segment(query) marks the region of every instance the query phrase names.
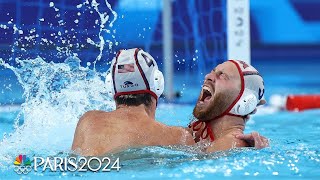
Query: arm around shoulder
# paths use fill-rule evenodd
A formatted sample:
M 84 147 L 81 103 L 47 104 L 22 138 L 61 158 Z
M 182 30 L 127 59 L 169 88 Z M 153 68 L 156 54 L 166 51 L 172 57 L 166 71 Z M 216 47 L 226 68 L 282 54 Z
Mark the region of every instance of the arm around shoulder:
M 211 144 L 207 149 L 206 152 L 209 153 L 219 151 L 223 151 L 235 148 L 244 147 L 248 147 L 248 144 L 244 141 L 236 138 L 232 135 L 227 135 L 227 136 L 220 138 L 213 142 Z
M 186 129 L 182 127 L 179 127 L 181 135 L 182 136 L 181 141 L 183 141 L 183 144 L 186 145 L 194 145 L 195 143 L 195 142 L 191 133 Z

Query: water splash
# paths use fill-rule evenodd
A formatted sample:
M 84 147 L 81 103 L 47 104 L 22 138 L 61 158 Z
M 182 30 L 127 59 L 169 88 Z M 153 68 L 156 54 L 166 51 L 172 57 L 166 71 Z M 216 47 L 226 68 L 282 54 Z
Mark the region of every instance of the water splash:
M 116 30 L 114 27 L 114 23 L 116 22 L 118 15 L 112 8 L 110 4 L 107 0 L 101 1 L 105 4 L 96 3 L 98 2 L 95 0 L 90 1 L 86 0 L 74 7 L 77 11 L 75 16 L 67 17 L 68 11 L 61 9 L 53 2 L 49 2 L 48 5 L 50 13 L 52 13 L 53 19 L 41 17 L 39 17 L 38 22 L 40 26 L 44 25 L 49 27 L 53 32 L 43 31 L 33 27 L 31 30 L 26 30 L 27 28 L 23 25 L 18 25 L 14 23 L 14 19 L 10 19 L 7 24 L 0 24 L 1 29 L 5 30 L 5 34 L 14 33 L 14 42 L 11 46 L 11 53 L 13 54 L 13 58 L 18 57 L 26 59 L 29 58 L 34 58 L 40 55 L 41 57 L 46 58 L 53 60 L 58 59 L 64 59 L 75 54 L 84 51 L 91 47 L 99 49 L 99 54 L 97 54 L 94 62 L 93 63 L 93 69 L 96 69 L 96 63 L 101 60 L 103 55 L 114 53 L 114 47 L 120 44 L 119 43 L 116 38 Z M 87 23 L 81 21 L 91 21 L 96 23 L 91 27 L 87 27 L 82 30 L 80 24 Z M 94 15 L 94 19 L 87 18 L 88 13 Z M 45 53 L 41 50 L 51 50 Z M 73 20 L 69 20 L 70 17 Z
M 113 11 L 110 4 L 105 0 L 106 5 L 114 17 L 110 22 L 108 12 L 100 12 L 98 8 L 99 4 L 94 0 L 90 2 L 87 0 L 76 8 L 80 9 L 84 7 L 88 9 L 93 8 L 98 14 L 100 19 L 95 21 L 99 26 L 99 42 L 90 41 L 85 43 L 94 44 L 99 50 L 99 54 L 94 62 L 94 66 L 93 70 L 88 67 L 92 64 L 88 62 L 86 67 L 81 66 L 81 61 L 77 56 L 77 50 L 86 46 L 76 41 L 74 43 L 71 39 L 77 39 L 77 35 L 71 36 L 67 33 L 78 31 L 74 28 L 67 30 L 58 30 L 50 34 L 51 39 L 45 37 L 41 37 L 34 28 L 30 30 L 24 30 L 16 25 L 10 20 L 7 25 L 1 25 L 0 28 L 7 30 L 11 30 L 16 37 L 11 51 L 17 55 L 5 60 L 0 57 L 0 65 L 13 71 L 24 91 L 23 95 L 26 101 L 21 105 L 21 109 L 16 118 L 14 124 L 15 130 L 13 133 L 6 135 L 0 143 L 0 169 L 12 163 L 12 159 L 18 154 L 54 155 L 60 152 L 69 152 L 73 138 L 76 125 L 81 115 L 90 110 L 102 110 L 109 111 L 115 108 L 114 103 L 109 93 L 110 87 L 105 87 L 104 78 L 108 72 L 100 72 L 96 71 L 95 66 L 96 62 L 100 60 L 105 52 L 105 44 L 108 43 L 109 51 L 111 52 L 114 44 L 117 45 L 115 38 L 115 30 L 111 30 L 117 18 L 117 13 Z M 29 50 L 40 45 L 45 47 L 53 46 L 58 53 L 51 59 L 44 59 L 40 57 L 34 58 L 28 54 Z M 61 17 L 60 10 L 52 1 L 48 5 L 56 12 L 55 16 L 59 25 L 65 27 L 66 23 Z M 64 56 L 69 57 L 62 63 L 54 63 L 55 60 Z M 53 24 L 48 22 L 43 18 L 39 18 L 40 23 L 47 23 L 54 29 Z M 112 34 L 111 39 L 105 39 L 104 33 Z M 77 24 L 80 21 L 76 18 L 73 22 Z M 23 119 L 24 123 L 20 125 L 20 119 Z M 81 17 L 82 13 L 79 12 L 76 14 Z M 18 50 L 21 54 L 17 54 Z
M 39 57 L 31 60 L 23 60 L 15 59 L 19 67 L 14 67 L 6 63 L 0 59 L 0 65 L 10 69 L 15 73 L 19 82 L 24 90 L 24 96 L 26 100 L 21 106 L 21 114 L 24 120 L 24 124 L 18 127 L 14 133 L 3 139 L 0 143 L 0 159 L 7 158 L 8 162 L 17 154 L 25 153 L 26 154 L 42 153 L 47 154 L 55 154 L 62 151 L 67 153 L 71 146 L 76 125 L 80 116 L 87 111 L 96 109 L 108 111 L 114 109 L 114 103 L 109 94 L 109 90 L 105 86 L 103 79 L 107 73 L 99 73 L 88 68 L 80 66 L 80 59 L 76 57 L 70 57 L 66 59 L 64 63 L 48 63 Z M 30 152 L 31 149 L 36 150 L 36 152 Z
M 109 39 L 107 39 L 105 40 L 102 33 L 104 32 L 108 34 L 111 34 L 111 36 L 115 41 L 115 34 L 114 36 L 115 31 L 111 31 L 110 29 L 106 29 L 106 28 L 105 24 L 107 23 L 109 19 L 109 15 L 108 14 L 104 12 L 100 12 L 99 7 L 100 4 L 95 1 L 97 0 L 92 0 L 92 1 L 91 5 L 94 9 L 99 15 L 100 19 L 99 40 L 100 40 L 98 44 L 94 43 L 93 42 L 90 38 L 86 41 L 91 44 L 96 44 L 97 47 L 99 47 L 100 52 L 93 64 L 94 64 L 94 69 L 97 62 L 97 61 L 101 60 L 103 54 L 104 46 L 105 48 L 105 43 L 108 43 L 109 50 L 111 50 L 113 45 L 113 41 Z M 110 4 L 107 0 L 105 0 L 105 2 L 109 10 L 110 10 L 114 17 L 112 21 L 109 24 L 109 28 L 111 28 L 113 27 L 113 23 L 117 20 L 117 14 L 112 8 Z M 115 42 L 116 46 L 118 44 L 116 40 Z

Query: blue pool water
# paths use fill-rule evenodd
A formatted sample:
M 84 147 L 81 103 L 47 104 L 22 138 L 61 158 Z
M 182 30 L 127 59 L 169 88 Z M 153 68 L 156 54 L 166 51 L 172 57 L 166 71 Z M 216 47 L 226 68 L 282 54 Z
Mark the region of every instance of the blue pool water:
M 8 19 L 8 25 L 1 27 L 16 34 L 13 44 L 6 44 L 11 49 L 7 54 L 11 59 L 0 57 L 0 179 L 40 179 L 72 178 L 95 179 L 99 178 L 116 179 L 128 179 L 132 178 L 145 179 L 193 179 L 197 178 L 212 179 L 227 177 L 235 179 L 292 179 L 297 178 L 320 179 L 320 141 L 318 137 L 320 128 L 320 110 L 311 110 L 303 112 L 293 112 L 279 111 L 269 105 L 260 109 L 247 124 L 246 133 L 257 131 L 266 137 L 270 139 L 270 147 L 260 150 L 249 148 L 235 149 L 230 151 L 207 154 L 199 152 L 198 147 L 148 147 L 137 149 L 130 149 L 111 156 L 120 158 L 121 170 L 117 172 L 100 173 L 86 172 L 38 172 L 32 171 L 26 175 L 18 175 L 14 170 L 14 161 L 19 154 L 24 154 L 31 158 L 35 156 L 41 157 L 56 156 L 63 157 L 68 155 L 73 138 L 75 128 L 80 116 L 88 110 L 97 109 L 109 111 L 115 108 L 104 82 L 105 71 L 108 67 L 105 62 L 101 62 L 101 54 L 113 56 L 114 45 L 121 44 L 123 40 L 118 38 L 116 31 L 111 31 L 113 22 L 117 20 L 124 24 L 124 16 L 115 12 L 108 6 L 109 11 L 103 12 L 107 7 L 99 9 L 96 1 L 87 1 L 76 6 L 73 10 L 79 11 L 76 17 L 65 17 L 76 24 L 74 28 L 69 29 L 65 26 L 61 29 L 64 24 L 64 10 L 60 12 L 59 2 L 47 4 L 54 13 L 51 18 L 41 18 L 37 24 L 50 23 L 58 24 L 59 28 L 54 30 L 52 39 L 45 36 L 36 38 L 54 48 L 40 53 L 49 55 L 46 60 L 40 58 L 34 59 L 39 52 L 34 52 L 23 46 L 28 47 L 33 41 L 35 31 L 27 27 L 16 27 L 12 25 L 15 21 Z M 264 78 L 266 90 L 265 99 L 270 100 L 272 95 L 286 96 L 290 94 L 315 94 L 320 92 L 320 62 L 316 59 L 261 59 L 257 60 L 253 58 L 252 63 L 260 72 Z M 192 110 L 199 93 L 203 81 L 197 77 L 203 76 L 208 72 L 201 72 L 178 74 L 184 70 L 175 69 L 174 84 L 175 91 L 181 94 L 181 98 L 169 103 L 165 100 L 160 100 L 159 108 L 156 115 L 157 120 L 168 125 L 179 126 L 186 126 L 192 118 Z M 88 20 L 91 24 L 82 31 L 91 33 L 78 36 L 74 36 L 69 45 L 82 47 L 73 49 L 72 46 L 63 46 L 66 37 L 70 41 L 69 33 L 77 32 L 78 20 Z M 180 57 L 181 52 L 176 51 L 174 65 L 178 65 L 186 59 L 190 61 L 193 57 Z M 72 55 L 77 52 L 83 61 L 80 67 L 80 60 L 74 57 L 63 62 L 63 57 Z M 90 60 L 82 54 L 88 52 L 95 55 L 95 60 Z M 86 13 L 98 15 L 96 18 L 79 17 Z M 196 56 L 191 64 L 206 62 Z M 159 48 L 157 52 L 150 52 L 156 57 L 163 52 Z M 92 70 L 96 62 L 102 67 L 97 66 L 97 71 Z M 192 67 L 187 67 L 182 63 L 181 68 L 192 69 Z M 145 41 L 144 36 L 138 41 Z M 28 38 L 28 42 L 20 41 Z M 20 28 L 25 28 L 23 32 Z
M 263 115 L 256 115 L 253 119 L 249 121 L 246 132 L 257 131 L 269 138 L 271 142 L 270 147 L 260 150 L 255 150 L 251 148 L 240 149 L 228 152 L 223 152 L 206 155 L 188 152 L 188 146 L 178 150 L 162 147 L 153 147 L 136 150 L 128 150 L 120 155 L 122 167 L 121 172 L 101 173 L 36 173 L 32 172 L 24 177 L 80 177 L 91 178 L 104 177 L 115 178 L 119 177 L 124 178 L 179 178 L 183 179 L 194 178 L 202 178 L 209 179 L 228 176 L 238 179 L 243 178 L 251 179 L 255 177 L 271 179 L 276 178 L 288 178 L 299 177 L 315 179 L 319 177 L 320 173 L 319 167 L 320 163 L 319 142 L 318 136 L 320 128 L 319 124 L 320 110 L 315 110 L 301 113 L 293 113 L 281 112 Z M 188 118 L 192 109 L 191 105 L 161 105 L 157 115 L 159 120 L 167 124 L 184 126 L 188 122 Z M 19 151 L 14 150 L 1 155 L 0 164 L 3 178 L 15 178 L 19 177 L 13 170 L 13 161 L 18 152 L 29 152 L 28 155 L 41 155 L 46 156 L 53 155 L 56 153 L 37 149 L 28 149 L 28 147 L 13 147 L 21 150 Z M 2 131 L 10 130 L 10 112 L 5 113 L 1 113 L 1 117 L 8 118 L 7 122 L 1 122 Z M 65 147 L 70 146 L 71 138 L 66 141 L 58 143 Z M 1 143 L 0 145 L 2 150 L 8 148 Z M 49 139 L 54 141 L 54 137 L 50 135 Z M 29 136 L 28 133 L 22 135 Z M 50 151 L 51 147 L 46 147 Z M 70 132 L 75 129 L 69 129 Z M 20 145 L 17 142 L 15 146 Z M 66 148 L 64 152 L 68 152 Z
M 104 91 L 96 75 L 92 76 L 89 84 L 79 76 L 70 78 L 78 80 L 74 82 L 68 81 L 68 88 L 59 91 L 50 86 L 52 92 L 48 92 L 47 89 L 38 89 L 38 93 L 32 94 L 33 88 L 42 87 L 42 83 L 53 82 L 46 79 L 37 79 L 42 74 L 32 74 L 35 76 L 24 76 L 25 80 L 23 85 L 16 83 L 16 77 L 9 69 L 0 71 L 2 74 L 11 75 L 2 81 L 7 85 L 12 84 L 10 89 L 4 89 L 2 104 L 0 108 L 0 166 L 1 178 L 7 179 L 12 178 L 76 178 L 80 177 L 92 179 L 101 178 L 144 178 L 161 179 L 165 178 L 184 179 L 204 178 L 209 179 L 227 177 L 238 179 L 244 178 L 249 179 L 257 178 L 270 179 L 286 179 L 299 178 L 318 179 L 320 175 L 320 141 L 318 137 L 320 128 L 320 110 L 311 110 L 303 112 L 293 112 L 277 111 L 269 107 L 261 108 L 255 116 L 247 123 L 246 132 L 257 131 L 270 139 L 270 147 L 260 150 L 249 148 L 238 149 L 226 152 L 221 152 L 210 154 L 203 154 L 198 152 L 196 147 L 149 147 L 138 149 L 131 149 L 115 155 L 120 158 L 122 167 L 119 172 L 99 173 L 43 172 L 31 172 L 27 175 L 17 175 L 13 170 L 13 161 L 18 154 L 25 154 L 30 157 L 35 156 L 62 156 L 68 154 L 71 145 L 76 124 L 79 116 L 89 109 L 100 109 L 109 110 L 113 103 L 103 99 Z M 306 65 L 307 71 L 298 71 L 302 64 L 293 65 L 276 76 L 274 72 L 278 70 L 267 64 L 261 63 L 256 65 L 260 72 L 265 75 L 265 80 L 267 91 L 266 98 L 269 99 L 272 94 L 286 95 L 292 93 L 320 93 L 317 76 L 316 65 Z M 194 82 L 182 76 L 176 75 L 176 89 L 181 91 L 183 97 L 175 103 L 160 103 L 156 116 L 159 121 L 169 125 L 186 126 L 192 117 L 193 104 L 199 92 L 201 81 Z M 68 75 L 72 71 L 64 68 L 65 64 L 42 64 L 42 66 L 31 66 L 34 72 L 40 69 L 44 72 L 55 72 L 50 70 L 59 69 L 59 73 Z M 25 103 L 20 92 L 29 92 L 29 98 Z M 86 77 L 89 72 L 86 68 L 78 71 Z M 31 67 L 19 68 L 19 73 L 25 73 Z M 16 99 L 13 104 L 8 103 L 12 97 Z M 304 83 L 303 87 L 298 83 Z M 23 104 L 19 104 L 20 99 Z

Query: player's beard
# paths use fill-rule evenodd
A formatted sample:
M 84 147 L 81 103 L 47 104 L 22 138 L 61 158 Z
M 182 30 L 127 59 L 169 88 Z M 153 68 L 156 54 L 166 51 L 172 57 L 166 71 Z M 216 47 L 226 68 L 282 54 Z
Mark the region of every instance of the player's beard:
M 208 103 L 208 104 L 205 105 L 197 103 L 193 111 L 193 114 L 198 120 L 203 121 L 207 121 L 212 120 L 217 117 L 224 113 L 231 104 L 233 101 L 231 95 L 231 93 L 227 92 L 223 93 L 216 93 Z

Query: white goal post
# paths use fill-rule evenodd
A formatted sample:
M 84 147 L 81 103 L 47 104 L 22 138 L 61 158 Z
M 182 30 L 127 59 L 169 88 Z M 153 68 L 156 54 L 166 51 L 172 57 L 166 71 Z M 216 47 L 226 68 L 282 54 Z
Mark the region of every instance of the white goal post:
M 242 60 L 250 64 L 251 63 L 250 32 L 250 7 L 249 0 L 227 0 L 227 55 L 228 59 Z

